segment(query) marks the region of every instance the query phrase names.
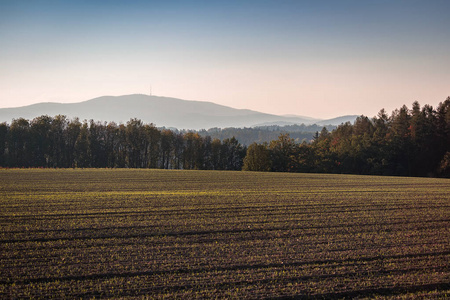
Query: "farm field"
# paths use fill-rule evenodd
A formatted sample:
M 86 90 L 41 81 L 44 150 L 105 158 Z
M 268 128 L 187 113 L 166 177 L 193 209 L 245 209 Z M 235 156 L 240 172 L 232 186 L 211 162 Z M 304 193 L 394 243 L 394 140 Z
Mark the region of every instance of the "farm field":
M 444 179 L 312 174 L 158 170 L 71 169 L 53 170 L 0 170 L 0 298 L 143 298 L 223 298 L 250 299 L 303 297 L 313 299 L 336 298 L 429 299 L 450 298 L 450 180 Z

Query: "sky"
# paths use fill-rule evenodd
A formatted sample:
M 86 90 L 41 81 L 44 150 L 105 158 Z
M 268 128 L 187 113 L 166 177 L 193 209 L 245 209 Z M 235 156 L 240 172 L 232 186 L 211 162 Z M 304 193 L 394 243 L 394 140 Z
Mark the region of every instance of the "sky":
M 79 102 L 106 95 L 148 94 L 192 100 L 208 101 L 236 108 L 250 109 L 273 114 L 290 114 L 321 118 L 329 118 L 351 114 L 375 116 L 382 107 L 389 112 L 406 104 L 409 108 L 414 101 L 436 107 L 450 95 L 450 0 L 331 0 L 292 1 L 287 0 L 169 1 L 98 1 L 94 0 L 60 1 L 0 0 L 0 107 L 16 107 L 42 102 Z

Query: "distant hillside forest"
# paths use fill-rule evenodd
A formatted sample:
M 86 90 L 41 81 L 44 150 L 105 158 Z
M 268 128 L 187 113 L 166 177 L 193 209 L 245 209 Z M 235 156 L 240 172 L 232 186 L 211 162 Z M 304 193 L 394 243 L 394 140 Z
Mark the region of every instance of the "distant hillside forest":
M 59 115 L 54 117 L 40 116 L 30 121 L 22 118 L 14 119 L 10 124 L 0 123 L 0 167 L 91 168 L 153 168 L 178 169 L 235 170 L 291 172 L 336 173 L 414 176 L 435 176 L 450 177 L 450 96 L 435 109 L 428 104 L 421 108 L 418 102 L 414 102 L 411 109 L 404 106 L 388 115 L 383 108 L 373 119 L 363 116 L 358 117 L 354 124 L 345 123 L 330 131 L 325 127 L 315 133 L 312 140 L 292 138 L 289 133 L 283 133 L 270 142 L 256 143 L 244 146 L 234 137 L 221 140 L 207 135 L 208 131 L 198 132 L 179 132 L 167 129 L 158 129 L 152 124 L 144 124 L 141 120 L 132 119 L 125 124 L 105 123 L 72 119 Z M 210 132 L 222 133 L 222 130 L 214 129 Z
M 308 143 L 312 141 L 316 132 L 320 132 L 324 126 L 316 125 L 317 124 L 309 125 L 302 124 L 300 125 L 287 125 L 283 126 L 275 125 L 260 126 L 247 128 L 212 128 L 208 130 L 201 130 L 197 132 L 203 137 L 209 136 L 214 139 L 217 138 L 221 140 L 234 137 L 244 146 L 248 146 L 253 143 L 269 143 L 273 140 L 276 140 L 282 134 L 288 134 L 297 143 L 308 142 Z M 327 130 L 331 131 L 338 126 L 326 125 Z

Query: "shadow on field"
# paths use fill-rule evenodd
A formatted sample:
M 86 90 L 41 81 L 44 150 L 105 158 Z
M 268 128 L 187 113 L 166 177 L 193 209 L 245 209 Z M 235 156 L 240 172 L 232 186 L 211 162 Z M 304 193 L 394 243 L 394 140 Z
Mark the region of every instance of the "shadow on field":
M 354 278 L 370 274 L 350 272 L 341 274 L 328 274 L 313 276 L 301 276 L 284 278 L 283 280 L 276 280 L 270 279 L 237 281 L 195 285 L 194 284 L 176 285 L 169 286 L 163 285 L 148 288 L 126 289 L 119 291 L 115 291 L 114 297 L 133 297 L 147 295 L 157 295 L 160 293 L 165 293 L 189 291 L 202 291 L 210 289 L 215 291 L 245 288 L 247 286 L 261 286 L 273 284 L 282 284 L 304 282 L 314 280 L 318 281 L 336 278 Z M 392 296 L 413 293 L 450 290 L 450 285 L 447 281 L 442 283 L 405 286 L 384 287 L 342 291 L 338 291 L 334 293 L 316 294 L 306 292 L 290 296 L 272 297 L 270 298 L 279 300 L 286 299 L 343 299 L 364 297 L 385 296 Z M 404 274 L 410 272 L 425 271 L 427 268 L 413 268 L 391 271 L 380 271 L 374 275 Z M 76 294 L 75 297 L 109 297 L 108 292 L 100 291 Z M 154 275 L 146 272 L 141 273 L 121 274 L 120 277 L 126 278 L 132 276 L 145 276 Z M 93 275 L 82 279 L 90 280 L 95 279 L 106 279 L 117 276 L 108 275 L 100 277 Z M 80 277 L 67 277 L 68 280 L 80 280 Z M 197 273 L 197 270 L 192 271 Z
M 450 208 L 450 205 L 437 205 L 433 206 L 429 205 L 412 206 L 409 204 L 391 206 L 381 205 L 367 205 L 361 208 L 361 205 L 341 205 L 319 204 L 310 205 L 300 204 L 284 204 L 282 205 L 246 205 L 235 207 L 219 207 L 207 208 L 203 207 L 199 208 L 183 208 L 166 210 L 152 209 L 137 211 L 121 211 L 99 212 L 61 213 L 54 213 L 38 215 L 26 215 L 10 217 L 6 216 L 0 216 L 0 219 L 8 221 L 8 219 L 21 220 L 32 220 L 67 219 L 92 218 L 116 216 L 122 217 L 129 216 L 147 216 L 151 215 L 166 216 L 179 215 L 183 213 L 188 215 L 194 213 L 221 215 L 238 212 L 243 216 L 247 215 L 241 213 L 245 211 L 253 211 L 258 208 L 258 213 L 262 212 L 266 215 L 285 215 L 287 212 L 292 215 L 307 215 L 313 212 L 317 214 L 349 213 L 358 212 L 381 211 L 385 212 L 399 210 L 403 211 L 408 210 L 416 210 L 445 209 Z M 248 215 L 256 215 L 254 213 Z
M 296 267 L 306 265 L 327 265 L 332 264 L 355 263 L 370 262 L 382 260 L 402 259 L 406 259 L 425 257 L 433 257 L 450 255 L 450 251 L 444 251 L 442 252 L 433 252 L 414 254 L 369 257 L 349 258 L 340 260 L 336 259 L 308 261 L 295 262 L 291 263 L 275 263 L 265 264 L 239 265 L 223 267 L 197 268 L 183 268 L 167 270 L 132 272 L 110 273 L 83 275 L 72 276 L 54 277 L 31 278 L 23 280 L 1 280 L 0 284 L 24 284 L 61 281 L 106 279 L 113 278 L 124 278 L 142 276 L 147 276 L 171 274 L 184 274 L 193 273 L 191 274 L 210 272 L 237 271 L 263 269 Z M 319 279 L 341 277 L 346 277 L 365 276 L 364 272 L 349 272 L 351 273 L 317 275 L 311 276 L 304 276 L 289 278 L 286 279 L 287 282 L 292 281 L 301 281 L 315 279 Z M 366 274 L 402 274 L 410 272 L 414 272 L 428 270 L 428 268 L 410 268 L 398 270 L 380 270 L 376 272 L 371 272 Z M 438 268 L 434 268 L 435 271 L 445 271 L 449 268 L 446 266 Z
M 90 234 L 92 235 L 78 236 L 44 237 L 25 239 L 8 239 L 0 240 L 0 244 L 11 243 L 36 242 L 48 242 L 64 240 L 70 241 L 79 240 L 102 239 L 107 239 L 118 238 L 123 239 L 157 237 L 172 237 L 202 235 L 227 234 L 237 233 L 260 232 L 264 232 L 284 230 L 305 230 L 328 229 L 341 229 L 342 233 L 348 233 L 350 228 L 354 228 L 369 227 L 369 230 L 360 231 L 365 233 L 370 232 L 378 232 L 383 227 L 399 225 L 403 227 L 406 225 L 413 225 L 417 224 L 422 226 L 415 227 L 416 230 L 421 229 L 435 229 L 449 226 L 450 219 L 440 219 L 436 220 L 403 221 L 395 222 L 380 222 L 361 224 L 347 224 L 312 226 L 290 226 L 250 228 L 241 228 L 221 230 L 208 230 L 176 231 L 170 231 L 130 233 L 130 230 L 137 229 L 146 229 L 154 227 L 149 225 L 141 226 L 108 227 L 98 228 L 86 228 L 64 229 L 48 230 L 20 231 L 8 232 L 9 234 L 26 233 L 36 233 L 59 232 L 69 233 L 72 232 L 98 232 L 111 230 L 112 231 L 124 231 L 124 234 L 116 233 Z M 402 230 L 395 228 L 386 228 L 386 231 Z M 433 226 L 429 224 L 438 224 Z
M 398 296 L 404 294 L 425 292 L 440 291 L 444 291 L 450 289 L 450 285 L 447 281 L 443 283 L 408 286 L 391 287 L 355 290 L 342 292 L 321 294 L 307 295 L 301 295 L 281 297 L 276 297 L 271 299 L 281 300 L 298 299 L 313 299 L 311 300 L 320 299 L 350 299 L 364 297 L 387 296 Z

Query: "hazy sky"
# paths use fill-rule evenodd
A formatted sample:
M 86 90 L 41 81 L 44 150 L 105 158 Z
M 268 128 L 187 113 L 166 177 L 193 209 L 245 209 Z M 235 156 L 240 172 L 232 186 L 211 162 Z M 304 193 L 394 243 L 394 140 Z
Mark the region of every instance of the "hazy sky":
M 14 107 L 40 102 L 78 102 L 105 95 L 148 94 L 151 86 L 154 95 L 213 102 L 237 108 L 246 108 L 276 114 L 294 114 L 325 118 L 348 114 L 364 114 L 373 117 L 383 107 L 389 112 L 405 103 L 409 108 L 414 100 L 435 106 L 450 94 L 450 0 L 398 1 L 393 0 L 271 1 L 234 0 L 222 1 L 106 1 L 80 0 L 73 1 L 0 0 L 0 107 Z

